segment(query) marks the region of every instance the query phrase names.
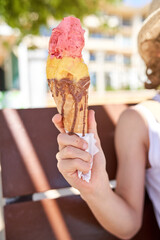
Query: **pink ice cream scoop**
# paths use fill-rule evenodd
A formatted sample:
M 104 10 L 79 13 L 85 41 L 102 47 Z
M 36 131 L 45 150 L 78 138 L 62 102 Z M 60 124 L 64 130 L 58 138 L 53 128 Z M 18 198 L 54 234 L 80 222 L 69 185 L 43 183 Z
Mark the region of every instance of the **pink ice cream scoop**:
M 57 27 L 52 30 L 52 34 L 50 38 L 49 47 L 49 53 L 51 57 L 61 58 L 65 56 L 74 58 L 76 57 L 81 58 L 82 56 L 81 52 L 84 46 L 84 34 L 85 30 L 82 29 L 80 21 L 78 18 L 73 17 L 69 16 L 71 17 L 65 17 Z

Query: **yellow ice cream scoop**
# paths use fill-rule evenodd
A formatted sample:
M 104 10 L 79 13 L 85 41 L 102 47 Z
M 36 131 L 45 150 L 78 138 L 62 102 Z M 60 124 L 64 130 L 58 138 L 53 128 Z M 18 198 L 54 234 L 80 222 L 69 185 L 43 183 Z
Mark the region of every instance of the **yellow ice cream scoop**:
M 63 57 L 62 59 L 58 59 L 55 57 L 51 58 L 49 54 L 47 61 L 47 65 L 46 69 L 47 75 L 47 79 L 53 79 L 60 80 L 63 78 L 68 78 L 68 77 L 74 81 L 78 82 L 81 79 L 85 77 L 89 76 L 87 65 L 84 63 L 82 58 Z

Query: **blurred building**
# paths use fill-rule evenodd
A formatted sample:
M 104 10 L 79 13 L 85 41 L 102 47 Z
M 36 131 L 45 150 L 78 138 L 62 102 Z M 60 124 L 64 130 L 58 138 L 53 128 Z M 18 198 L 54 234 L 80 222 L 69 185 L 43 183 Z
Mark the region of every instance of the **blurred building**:
M 112 5 L 105 5 L 100 8 L 104 10 L 99 14 L 99 18 L 95 16 L 88 16 L 84 21 L 89 30 L 89 37 L 86 43 L 86 48 L 90 54 L 89 69 L 90 71 L 92 88 L 100 93 L 104 93 L 105 90 L 122 89 L 138 89 L 143 87 L 144 67 L 142 61 L 138 55 L 137 46 L 137 36 L 138 32 L 147 13 L 147 6 L 139 9 L 134 8 L 123 5 L 116 7 Z
M 147 13 L 148 6 L 138 9 L 121 5 L 119 6 L 103 5 L 97 16 L 89 16 L 84 19 L 84 25 L 86 29 L 86 44 L 83 54 L 85 61 L 88 65 L 91 79 L 91 83 L 90 92 L 97 92 L 97 94 L 101 95 L 105 94 L 106 90 L 129 89 L 138 89 L 143 87 L 144 70 L 144 66 L 137 52 L 137 34 Z M 4 90 L 9 90 L 13 88 L 18 90 L 20 94 L 18 103 L 16 107 L 43 107 L 47 105 L 48 97 L 48 90 L 45 71 L 48 48 L 49 37 L 51 34 L 51 29 L 57 25 L 57 22 L 52 21 L 49 32 L 44 26 L 41 30 L 41 36 L 37 37 L 31 36 L 27 36 L 23 41 L 6 59 L 2 65 L 3 70 L 2 74 L 5 82 L 1 85 Z

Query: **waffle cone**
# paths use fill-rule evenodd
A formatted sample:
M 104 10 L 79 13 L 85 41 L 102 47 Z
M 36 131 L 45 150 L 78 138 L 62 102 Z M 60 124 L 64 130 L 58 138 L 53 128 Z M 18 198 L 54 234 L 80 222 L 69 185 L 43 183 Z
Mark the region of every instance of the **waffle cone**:
M 65 97 L 61 94 L 57 94 L 56 85 L 54 80 L 48 80 L 48 83 L 56 104 L 58 112 L 61 114 L 62 114 L 64 127 L 65 131 L 72 133 L 82 133 L 82 135 L 86 135 L 84 134 L 87 133 L 88 118 L 87 120 L 88 112 L 88 108 L 87 110 L 88 104 L 88 92 L 84 95 L 82 97 L 80 101 L 76 102 L 72 94 L 70 94 L 68 90 L 68 86 L 66 86 L 64 90 L 66 94 L 65 93 Z M 78 90 L 80 91 L 80 89 L 77 90 L 77 95 L 78 93 L 79 95 Z

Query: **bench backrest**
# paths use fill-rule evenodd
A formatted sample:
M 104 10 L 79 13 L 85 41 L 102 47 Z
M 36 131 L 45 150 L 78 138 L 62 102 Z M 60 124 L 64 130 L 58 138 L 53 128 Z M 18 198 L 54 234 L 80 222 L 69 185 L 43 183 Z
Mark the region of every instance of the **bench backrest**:
M 57 137 L 58 133 L 51 120 L 53 116 L 58 111 L 54 108 L 47 108 L 45 109 L 31 109 L 19 110 L 5 109 L 0 112 L 0 157 L 2 169 L 2 178 L 3 196 L 6 201 L 4 208 L 4 212 L 6 235 L 7 240 L 30 240 L 34 239 L 43 240 L 45 239 L 50 240 L 59 239 L 93 240 L 103 239 L 107 240 L 118 239 L 103 229 L 96 220 L 84 201 L 77 195 L 67 196 L 54 199 L 45 199 L 38 201 L 33 201 L 33 194 L 44 192 L 51 189 L 58 189 L 71 187 L 69 185 L 61 175 L 57 169 L 57 161 L 55 157 L 58 150 L 57 143 Z M 98 130 L 107 162 L 107 169 L 110 180 L 115 179 L 116 167 L 116 156 L 114 146 L 114 132 L 117 121 L 121 112 L 129 106 L 122 104 L 120 105 L 115 105 L 95 106 L 91 108 L 95 110 L 98 127 Z M 146 195 L 143 225 L 139 233 L 132 239 L 149 239 L 160 240 L 160 235 L 154 215 L 152 205 Z

